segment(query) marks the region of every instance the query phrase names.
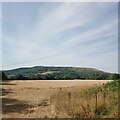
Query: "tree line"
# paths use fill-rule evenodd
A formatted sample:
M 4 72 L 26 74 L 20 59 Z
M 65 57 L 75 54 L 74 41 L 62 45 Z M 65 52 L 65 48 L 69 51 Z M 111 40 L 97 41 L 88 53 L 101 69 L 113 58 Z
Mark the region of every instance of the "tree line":
M 37 74 L 32 74 L 24 75 L 20 74 L 12 75 L 6 75 L 2 70 L 1 74 L 2 72 L 1 76 L 2 80 L 62 80 L 77 79 L 81 79 L 85 80 L 86 79 L 101 80 L 108 80 L 108 79 L 112 80 L 119 79 L 120 77 L 120 75 L 116 73 L 112 73 L 96 72 L 85 72 L 77 73 L 79 72 L 68 70 L 70 71 L 64 71 L 56 72 L 48 74 L 41 74 L 43 73 Z

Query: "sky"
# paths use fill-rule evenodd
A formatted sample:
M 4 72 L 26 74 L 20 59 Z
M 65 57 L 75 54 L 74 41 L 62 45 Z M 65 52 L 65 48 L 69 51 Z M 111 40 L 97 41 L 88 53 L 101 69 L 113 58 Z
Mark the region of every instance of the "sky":
M 111 72 L 118 72 L 118 6 L 117 2 L 84 2 L 86 3 L 78 2 L 80 3 L 74 2 L 19 2 L 21 3 L 13 2 L 4 2 L 2 5 L 2 69 L 11 69 L 20 67 L 37 66 L 43 65 L 50 66 L 72 66 L 83 67 L 96 68 L 104 71 Z
M 119 2 L 119 0 L 2 0 L 2 2 Z

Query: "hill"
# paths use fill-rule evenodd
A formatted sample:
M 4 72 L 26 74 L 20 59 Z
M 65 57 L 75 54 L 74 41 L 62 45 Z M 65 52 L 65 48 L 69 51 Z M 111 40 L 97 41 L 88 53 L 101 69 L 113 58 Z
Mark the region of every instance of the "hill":
M 8 75 L 15 75 L 20 74 L 24 75 L 31 74 L 36 74 L 48 72 L 58 72 L 59 70 L 59 72 L 63 70 L 68 71 L 69 70 L 73 70 L 77 72 L 83 72 L 87 71 L 88 73 L 88 71 L 99 72 L 104 72 L 99 70 L 98 70 L 94 68 L 87 68 L 73 67 L 50 67 L 40 66 L 37 66 L 33 67 L 20 68 L 9 70 L 3 71 Z
M 4 71 L 4 72 L 8 77 L 8 79 L 43 79 L 41 80 L 47 79 L 53 80 L 56 79 L 54 80 L 64 79 L 62 80 L 67 79 L 115 79 L 120 75 L 116 74 L 109 73 L 93 68 L 89 68 L 73 67 L 61 67 L 45 66 L 34 66 L 36 67 L 31 67 L 21 68 L 9 70 Z

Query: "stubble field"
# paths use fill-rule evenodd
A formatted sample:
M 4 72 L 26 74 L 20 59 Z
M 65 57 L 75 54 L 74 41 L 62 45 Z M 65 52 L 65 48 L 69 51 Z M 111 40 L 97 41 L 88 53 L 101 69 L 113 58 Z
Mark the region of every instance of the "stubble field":
M 95 86 L 99 86 L 109 82 L 111 82 L 111 80 L 61 80 L 63 81 L 57 80 L 17 80 L 15 81 L 2 82 L 2 97 L 1 95 L 2 101 L 2 118 L 67 118 L 74 117 L 74 115 L 72 116 L 68 114 L 74 114 L 68 111 L 69 112 L 60 112 L 65 110 L 67 109 L 61 110 L 58 109 L 62 109 L 62 105 L 64 105 L 63 108 L 65 108 L 65 105 L 71 104 L 68 106 L 72 106 L 69 108 L 71 109 L 76 107 L 74 103 L 78 104 L 78 99 L 84 100 L 82 98 L 82 96 L 80 97 L 78 92 L 88 89 Z M 81 106 L 81 108 L 86 116 L 82 116 L 85 117 L 89 117 L 91 116 L 87 116 L 87 114 L 84 108 L 84 106 Z M 68 95 L 68 100 L 66 96 L 66 95 L 67 93 Z M 71 101 L 73 100 L 73 104 Z M 65 101 L 67 102 L 69 103 L 65 103 Z M 94 102 L 94 101 L 95 100 L 91 101 Z M 75 95 L 70 95 L 73 94 Z M 64 102 L 61 101 L 63 100 Z M 74 101 L 77 100 L 76 102 Z M 79 112 L 81 111 L 76 111 Z M 57 108 L 56 106 L 57 104 Z

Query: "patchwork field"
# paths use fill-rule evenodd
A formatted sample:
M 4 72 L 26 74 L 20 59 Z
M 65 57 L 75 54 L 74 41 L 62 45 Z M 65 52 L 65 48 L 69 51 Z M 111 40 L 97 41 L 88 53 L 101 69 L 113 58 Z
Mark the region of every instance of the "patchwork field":
M 84 104 L 88 105 L 88 103 L 84 103 L 88 101 L 87 97 L 85 101 L 82 97 L 81 91 L 83 91 L 92 87 L 101 86 L 105 84 L 106 83 L 111 82 L 111 80 L 61 80 L 63 81 L 57 80 L 15 80 L 17 81 L 2 82 L 2 97 L 1 95 L 2 101 L 2 118 L 50 118 L 64 118 L 68 117 L 69 118 L 74 117 L 78 117 L 73 115 L 75 114 L 70 112 L 75 109 L 78 110 L 75 112 L 85 112 L 85 116 L 82 117 L 92 117 L 87 114 L 85 106 L 81 106 L 81 107 L 80 111 L 76 106 L 78 106 L 82 99 Z M 67 105 L 69 104 L 71 110 L 67 112 L 65 106 Z M 94 99 L 96 97 L 92 97 L 89 102 L 91 101 L 91 102 L 95 103 Z M 100 95 L 98 100 L 101 98 L 102 101 L 102 96 Z M 65 96 L 68 95 L 68 97 Z M 64 108 L 64 110 L 61 109 Z M 81 116 L 77 116 L 79 117 L 81 117 Z

